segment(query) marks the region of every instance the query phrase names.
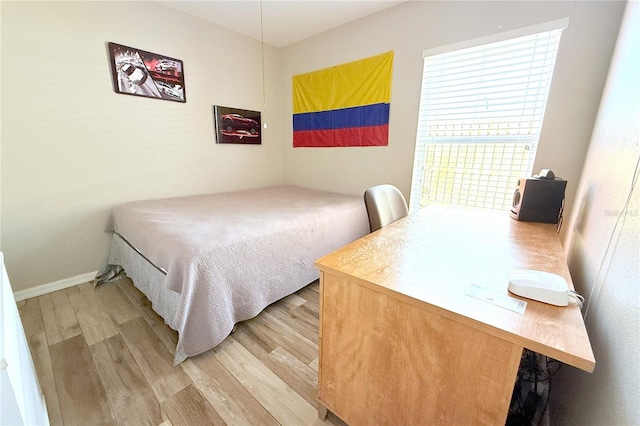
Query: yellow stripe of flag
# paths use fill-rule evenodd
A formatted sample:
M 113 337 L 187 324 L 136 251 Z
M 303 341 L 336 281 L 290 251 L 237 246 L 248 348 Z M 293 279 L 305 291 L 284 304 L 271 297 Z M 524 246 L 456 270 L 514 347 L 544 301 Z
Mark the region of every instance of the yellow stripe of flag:
M 390 103 L 393 56 L 393 50 L 386 53 L 324 69 L 299 75 L 293 76 L 293 114 L 331 110 L 380 103 Z

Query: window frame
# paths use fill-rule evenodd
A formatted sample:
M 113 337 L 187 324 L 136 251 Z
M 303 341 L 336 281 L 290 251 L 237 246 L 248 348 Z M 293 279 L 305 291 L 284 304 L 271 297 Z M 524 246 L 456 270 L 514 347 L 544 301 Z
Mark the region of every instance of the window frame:
M 494 34 L 461 42 L 424 50 L 422 54 L 423 59 L 434 56 L 487 45 L 542 33 L 566 29 L 569 24 L 569 17 L 546 22 L 540 24 L 519 28 L 509 31 Z M 420 208 L 422 203 L 422 190 L 424 186 L 422 173 L 426 158 L 428 142 L 424 142 L 426 129 L 422 127 L 426 121 L 426 113 L 423 117 L 423 105 L 424 97 L 422 91 L 426 74 L 427 61 L 423 60 L 423 81 L 421 87 L 419 114 L 417 126 L 414 160 L 412 171 L 410 206 L 410 211 L 414 212 Z M 541 130 L 532 138 L 526 135 L 511 137 L 512 140 L 518 139 L 532 143 L 532 148 L 536 149 L 542 129 L 544 110 L 548 101 L 548 97 L 551 87 L 550 82 L 544 99 L 543 114 L 539 121 Z M 474 143 L 460 142 L 461 137 L 450 137 L 450 143 L 455 145 L 457 143 L 468 145 L 477 145 Z M 528 167 L 530 174 L 535 157 L 535 150 L 530 156 Z M 502 143 L 500 136 L 495 136 L 492 140 L 496 145 Z M 560 48 L 559 40 L 554 61 L 554 65 Z M 486 137 L 481 136 L 472 138 L 479 141 Z M 441 202 L 445 204 L 458 204 L 454 203 Z M 500 189 L 505 192 L 505 187 Z

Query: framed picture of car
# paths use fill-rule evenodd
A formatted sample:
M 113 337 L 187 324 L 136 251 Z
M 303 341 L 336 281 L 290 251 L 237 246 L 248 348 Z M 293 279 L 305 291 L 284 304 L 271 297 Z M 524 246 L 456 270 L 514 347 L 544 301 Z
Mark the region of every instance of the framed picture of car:
M 185 92 L 183 62 L 177 59 L 110 42 L 108 46 L 114 89 L 117 93 L 186 103 L 186 96 Z
M 254 111 L 215 105 L 213 110 L 217 143 L 248 144 L 261 144 L 261 113 L 258 111 Z

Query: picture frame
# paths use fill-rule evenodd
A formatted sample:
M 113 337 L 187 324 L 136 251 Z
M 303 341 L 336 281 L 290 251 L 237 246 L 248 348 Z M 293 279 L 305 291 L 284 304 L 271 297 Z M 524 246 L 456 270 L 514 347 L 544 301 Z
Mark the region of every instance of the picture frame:
M 108 47 L 111 69 L 114 90 L 116 93 L 186 103 L 186 97 L 184 79 L 184 66 L 181 60 L 131 47 L 109 42 Z
M 253 144 L 257 145 L 261 144 L 262 127 L 261 116 L 261 112 L 236 108 L 215 105 L 213 108 L 216 138 L 216 143 L 223 144 Z

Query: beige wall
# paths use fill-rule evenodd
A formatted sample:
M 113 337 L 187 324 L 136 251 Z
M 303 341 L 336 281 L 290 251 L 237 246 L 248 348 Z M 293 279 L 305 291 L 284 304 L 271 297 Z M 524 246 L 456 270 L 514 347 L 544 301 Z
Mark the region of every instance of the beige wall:
M 261 146 L 215 145 L 211 106 L 215 104 L 257 110 L 263 109 L 260 43 L 152 2 L 85 2 L 2 2 L 2 83 L 1 174 L 2 190 L 2 247 L 11 281 L 16 291 L 96 271 L 105 259 L 109 238 L 104 231 L 112 206 L 124 201 L 261 186 L 282 183 L 279 109 L 265 112 L 271 118 Z M 110 41 L 181 59 L 185 68 L 186 104 L 120 95 L 113 92 L 106 43 Z M 279 105 L 278 52 L 267 46 L 267 100 L 274 105 Z
M 640 296 L 640 196 L 637 186 L 633 193 L 625 216 L 616 224 L 628 198 L 640 156 L 640 3 L 635 1 L 628 4 L 588 152 L 582 176 L 579 182 L 574 212 L 568 224 L 569 233 L 566 247 L 571 273 L 578 291 L 590 300 L 586 314 L 586 323 L 597 363 L 594 373 L 589 375 L 570 368 L 561 369 L 555 379 L 552 394 L 551 414 L 555 424 L 570 425 L 637 425 L 640 420 Z
M 282 49 L 282 69 L 284 161 L 284 178 L 287 182 L 324 189 L 339 189 L 351 193 L 361 193 L 369 186 L 385 182 L 397 185 L 409 197 L 421 83 L 423 50 L 570 16 L 569 26 L 563 33 L 534 171 L 548 167 L 568 181 L 567 196 L 567 212 L 571 210 L 576 189 L 624 4 L 620 2 L 534 2 L 454 1 L 442 2 L 412 1 L 376 14 L 289 47 Z M 391 101 L 389 147 L 321 148 L 292 148 L 291 77 L 297 74 L 331 66 L 388 51 L 395 50 Z

